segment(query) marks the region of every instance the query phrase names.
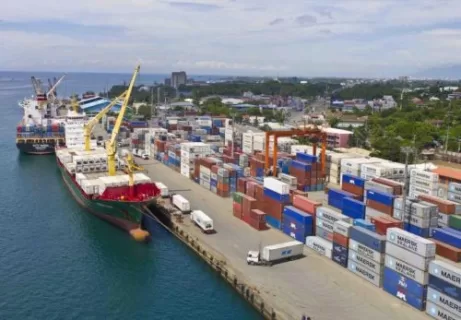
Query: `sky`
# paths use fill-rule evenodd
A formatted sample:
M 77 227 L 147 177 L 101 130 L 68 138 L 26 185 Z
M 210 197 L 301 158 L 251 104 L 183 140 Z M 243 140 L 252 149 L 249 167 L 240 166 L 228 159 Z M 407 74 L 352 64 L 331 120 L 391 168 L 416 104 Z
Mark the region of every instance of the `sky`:
M 444 66 L 461 64 L 461 0 L 200 0 L 79 0 L 75 1 L 63 0 L 9 0 L 2 3 L 0 14 L 0 70 L 31 71 L 131 72 L 137 63 L 141 63 L 141 72 L 166 73 L 183 70 L 191 74 L 275 76 L 328 76 L 383 77 L 409 75 L 422 70 Z

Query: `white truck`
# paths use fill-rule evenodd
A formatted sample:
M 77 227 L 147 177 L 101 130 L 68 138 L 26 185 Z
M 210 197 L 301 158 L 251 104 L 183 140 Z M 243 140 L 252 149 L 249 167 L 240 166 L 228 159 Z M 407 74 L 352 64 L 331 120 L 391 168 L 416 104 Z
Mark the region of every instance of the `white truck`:
M 148 160 L 149 158 L 148 154 L 143 151 L 144 150 L 137 149 L 133 149 L 132 154 L 137 157 L 141 158 L 145 160 Z
M 156 187 L 160 190 L 160 195 L 163 199 L 164 198 L 168 197 L 169 193 L 168 187 L 164 184 L 161 182 L 155 182 Z
M 279 263 L 296 259 L 302 257 L 303 255 L 304 244 L 298 241 L 291 241 L 287 242 L 263 247 L 260 251 L 248 251 L 247 262 L 248 265 L 265 265 L 271 266 L 276 263 Z
M 207 233 L 207 234 L 215 232 L 213 224 L 213 220 L 202 211 L 200 210 L 195 210 L 191 212 L 190 217 L 191 221 L 201 229 L 203 233 Z
M 182 196 L 178 194 L 174 194 L 171 198 L 171 200 L 172 204 L 184 214 L 186 214 L 190 213 L 191 209 L 190 210 L 190 205 L 189 201 Z

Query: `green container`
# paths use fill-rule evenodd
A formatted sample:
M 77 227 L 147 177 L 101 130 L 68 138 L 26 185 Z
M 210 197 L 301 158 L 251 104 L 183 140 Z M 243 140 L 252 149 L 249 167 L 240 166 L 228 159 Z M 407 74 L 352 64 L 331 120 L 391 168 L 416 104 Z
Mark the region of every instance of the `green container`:
M 237 203 L 242 204 L 243 200 L 243 194 L 240 192 L 237 192 L 233 193 L 233 201 Z
M 455 215 L 450 215 L 448 223 L 449 227 L 457 230 L 461 230 L 461 216 Z

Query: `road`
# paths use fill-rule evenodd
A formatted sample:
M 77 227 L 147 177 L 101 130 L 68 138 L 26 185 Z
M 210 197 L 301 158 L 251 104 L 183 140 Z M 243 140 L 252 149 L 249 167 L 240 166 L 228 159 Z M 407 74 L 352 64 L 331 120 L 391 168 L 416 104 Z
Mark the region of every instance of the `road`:
M 226 257 L 230 264 L 247 278 L 253 286 L 257 287 L 265 299 L 272 302 L 278 310 L 294 319 L 301 319 L 303 313 L 315 320 L 329 320 L 333 319 L 352 320 L 362 319 L 385 320 L 429 320 L 429 317 L 403 303 L 326 258 L 305 247 L 306 258 L 270 267 L 248 266 L 245 259 L 248 250 L 257 249 L 260 243 L 264 246 L 292 239 L 276 230 L 256 231 L 232 215 L 232 200 L 228 198 L 221 198 L 171 169 L 154 160 L 136 160 L 148 171 L 148 175 L 155 181 L 161 181 L 172 190 L 190 190 L 176 192 L 189 199 L 192 209 L 201 209 L 213 219 L 217 234 L 200 237 L 212 248 Z M 323 193 L 312 193 L 308 196 L 321 200 Z

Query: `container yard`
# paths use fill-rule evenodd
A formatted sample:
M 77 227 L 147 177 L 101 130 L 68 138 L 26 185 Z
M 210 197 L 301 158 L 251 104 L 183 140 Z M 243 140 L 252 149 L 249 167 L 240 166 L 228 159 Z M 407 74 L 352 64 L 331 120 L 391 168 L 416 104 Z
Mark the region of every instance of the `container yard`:
M 224 256 L 229 267 L 244 275 L 245 281 L 271 307 L 270 318 L 297 319 L 307 315 L 314 319 L 330 319 L 336 317 L 355 319 L 371 315 L 378 319 L 443 318 L 442 313 L 453 314 L 438 300 L 429 298 L 428 293 L 449 295 L 454 293 L 430 277 L 430 264 L 439 261 L 461 271 L 461 217 L 461 182 L 447 177 L 446 169 L 441 176 L 433 164 L 409 165 L 407 173 L 404 165 L 361 154 L 326 150 L 321 139 L 314 145 L 299 145 L 291 138 L 283 139 L 284 135 L 256 132 L 239 133 L 232 127 L 229 119 L 200 118 L 195 120 L 167 119 L 161 128 L 133 129 L 132 147 L 148 150 L 152 160 L 139 160 L 164 190 L 162 196 L 169 200 L 168 192 L 173 194 L 172 205 L 183 214 L 198 211 L 208 225 L 189 219 L 195 227 L 181 230 Z M 265 248 L 287 243 L 291 239 L 303 245 L 304 254 L 293 259 L 288 255 L 287 260 L 268 269 L 257 266 L 268 264 Z M 327 297 L 335 297 L 336 307 L 330 307 Z M 297 130 L 296 134 L 309 135 L 309 131 Z M 154 211 L 164 211 L 162 201 Z M 175 221 L 176 226 L 185 227 L 184 223 Z M 301 276 L 304 280 L 298 282 L 295 275 Z M 215 233 L 209 236 L 207 229 Z

